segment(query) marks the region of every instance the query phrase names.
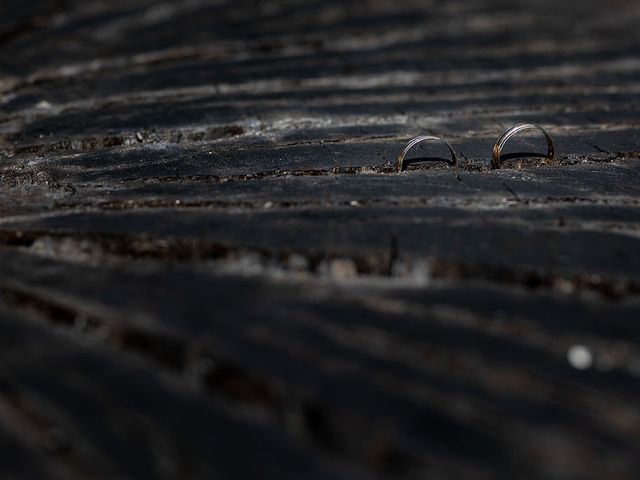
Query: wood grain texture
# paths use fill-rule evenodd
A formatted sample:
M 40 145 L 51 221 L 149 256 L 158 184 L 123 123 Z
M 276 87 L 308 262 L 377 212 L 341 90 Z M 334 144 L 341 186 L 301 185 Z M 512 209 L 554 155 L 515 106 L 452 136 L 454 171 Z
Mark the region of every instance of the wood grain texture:
M 640 465 L 640 78 L 640 3 L 628 0 L 594 1 L 411 0 L 354 2 L 278 0 L 271 1 L 9 0 L 0 4 L 0 316 L 0 465 L 4 478 L 479 478 L 635 478 Z M 502 131 L 515 122 L 539 123 L 557 142 L 557 162 L 546 164 L 544 139 L 534 134 L 516 137 L 507 145 L 503 170 L 490 170 L 491 147 Z M 447 151 L 437 144 L 414 150 L 407 172 L 395 173 L 395 157 L 408 139 L 417 134 L 439 135 L 451 142 L 461 161 L 458 171 L 446 165 Z

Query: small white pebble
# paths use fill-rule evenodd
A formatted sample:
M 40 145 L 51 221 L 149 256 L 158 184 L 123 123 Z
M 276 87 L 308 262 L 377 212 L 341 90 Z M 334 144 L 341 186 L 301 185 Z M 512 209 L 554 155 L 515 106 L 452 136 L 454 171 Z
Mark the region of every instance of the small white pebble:
M 42 100 L 36 104 L 36 108 L 39 109 L 44 110 L 48 110 L 52 108 L 52 106 L 49 102 L 45 100 Z
M 273 207 L 274 203 L 270 201 L 266 201 L 268 202 L 265 202 L 263 206 L 265 209 L 269 209 Z
M 565 279 L 557 279 L 554 283 L 555 288 L 565 294 L 571 294 L 575 292 L 575 287 L 574 283 L 569 280 Z
M 329 269 L 332 278 L 340 280 L 346 280 L 354 278 L 357 276 L 357 269 L 356 265 L 352 260 L 348 259 L 335 259 L 330 261 Z
M 175 205 L 179 205 L 181 204 L 181 200 L 175 200 Z
M 569 348 L 567 354 L 567 358 L 570 364 L 575 368 L 580 370 L 584 370 L 590 368 L 593 362 L 593 356 L 590 350 L 586 346 L 580 345 L 574 345 Z
M 350 201 L 349 205 L 355 207 L 360 206 L 360 203 L 358 201 L 354 200 L 352 201 Z
M 141 133 L 142 132 L 136 132 L 135 137 L 136 135 L 136 139 L 140 142 L 144 141 L 143 140 L 143 137 Z

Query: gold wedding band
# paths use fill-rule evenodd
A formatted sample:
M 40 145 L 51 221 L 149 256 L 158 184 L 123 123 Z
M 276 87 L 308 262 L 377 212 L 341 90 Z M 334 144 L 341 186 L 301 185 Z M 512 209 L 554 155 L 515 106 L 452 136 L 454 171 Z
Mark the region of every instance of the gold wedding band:
M 452 158 L 452 164 L 457 167 L 458 163 L 456 154 L 453 148 L 450 144 L 439 137 L 433 136 L 417 136 L 409 141 L 400 153 L 397 159 L 397 172 L 403 171 L 404 165 L 404 161 L 407 154 L 413 147 L 423 142 L 430 141 L 436 141 L 445 144 L 448 148 L 451 154 Z
M 517 124 L 506 130 L 500 137 L 493 149 L 492 165 L 493 169 L 499 169 L 501 166 L 501 157 L 502 149 L 509 139 L 518 133 L 525 130 L 538 130 L 543 133 L 547 141 L 548 149 L 547 158 L 553 162 L 555 158 L 555 146 L 553 138 L 541 127 L 537 125 L 521 123 L 523 124 Z

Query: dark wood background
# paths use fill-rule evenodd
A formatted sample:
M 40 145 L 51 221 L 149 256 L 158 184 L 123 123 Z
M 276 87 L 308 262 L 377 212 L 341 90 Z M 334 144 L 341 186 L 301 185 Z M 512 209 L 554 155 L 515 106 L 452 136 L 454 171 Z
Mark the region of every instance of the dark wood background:
M 640 467 L 640 3 L 636 1 L 394 0 L 341 1 L 132 0 L 2 0 L 0 9 L 0 465 L 2 478 L 164 478 L 272 479 L 389 478 L 637 478 Z M 503 129 L 518 121 L 541 123 L 557 140 L 558 162 L 551 167 L 533 153 L 546 151 L 542 137 L 535 134 L 512 139 L 507 154 L 505 169 L 490 170 L 491 147 Z M 447 151 L 435 144 L 413 153 L 427 159 L 395 174 L 394 159 L 406 141 L 416 134 L 438 134 L 451 142 L 461 158 L 458 173 L 444 162 Z

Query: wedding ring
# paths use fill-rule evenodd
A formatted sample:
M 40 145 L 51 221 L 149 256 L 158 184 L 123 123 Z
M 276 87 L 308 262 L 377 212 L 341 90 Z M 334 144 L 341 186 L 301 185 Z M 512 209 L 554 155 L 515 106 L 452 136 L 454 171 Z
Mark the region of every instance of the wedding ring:
M 404 165 L 404 161 L 407 154 L 413 147 L 421 143 L 429 141 L 435 141 L 440 142 L 446 145 L 451 153 L 452 159 L 452 164 L 457 167 L 458 163 L 456 154 L 453 148 L 449 143 L 438 137 L 434 136 L 417 136 L 408 142 L 399 155 L 397 159 L 397 171 L 399 172 L 403 171 Z
M 523 124 L 516 124 L 504 132 L 500 137 L 493 149 L 492 165 L 493 169 L 499 169 L 501 166 L 501 154 L 503 148 L 509 139 L 518 133 L 525 130 L 538 130 L 542 132 L 546 139 L 548 147 L 547 158 L 552 161 L 555 159 L 555 146 L 553 138 L 541 127 L 537 125 L 521 123 Z

